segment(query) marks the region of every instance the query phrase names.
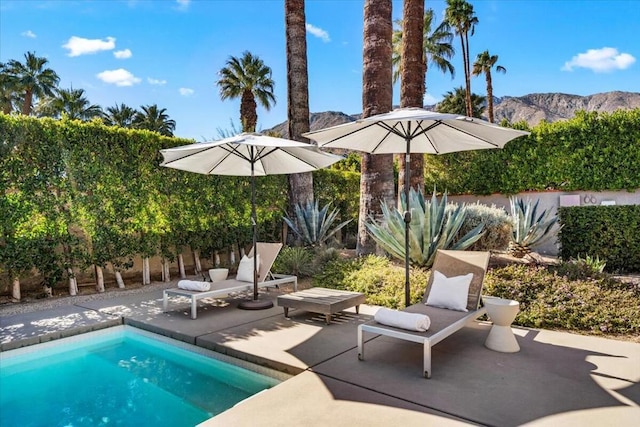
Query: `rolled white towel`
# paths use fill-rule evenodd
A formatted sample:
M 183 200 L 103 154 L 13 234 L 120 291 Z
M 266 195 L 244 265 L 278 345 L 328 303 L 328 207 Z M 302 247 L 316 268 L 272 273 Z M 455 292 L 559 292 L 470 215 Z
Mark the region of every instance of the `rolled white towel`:
M 430 326 L 430 319 L 427 315 L 423 315 L 418 313 L 411 313 L 388 309 L 386 308 L 382 308 L 377 311 L 374 318 L 376 322 L 386 325 L 409 330 L 422 332 L 427 331 Z
M 205 281 L 182 280 L 178 281 L 178 288 L 187 290 L 198 291 L 206 291 L 210 290 L 210 283 Z

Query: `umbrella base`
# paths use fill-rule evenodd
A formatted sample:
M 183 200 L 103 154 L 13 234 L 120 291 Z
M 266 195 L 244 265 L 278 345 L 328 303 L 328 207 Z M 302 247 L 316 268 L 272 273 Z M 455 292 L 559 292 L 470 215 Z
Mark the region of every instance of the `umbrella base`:
M 242 302 L 238 304 L 238 309 L 251 310 L 260 310 L 272 308 L 274 305 L 272 301 L 268 300 L 248 300 Z

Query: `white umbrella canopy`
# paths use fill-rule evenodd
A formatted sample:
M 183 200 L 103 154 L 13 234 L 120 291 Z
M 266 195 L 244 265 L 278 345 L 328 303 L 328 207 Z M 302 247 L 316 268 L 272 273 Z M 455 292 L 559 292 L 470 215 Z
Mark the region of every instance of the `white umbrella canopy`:
M 161 150 L 164 160 L 161 166 L 208 175 L 251 176 L 251 195 L 253 238 L 254 251 L 257 246 L 257 223 L 255 201 L 255 177 L 260 176 L 309 172 L 326 167 L 343 159 L 343 157 L 319 151 L 314 145 L 255 133 L 244 133 L 217 141 L 198 143 Z M 254 255 L 253 300 L 241 303 L 238 307 L 246 309 L 262 309 L 272 307 L 272 301 L 258 301 L 257 270 L 257 257 Z
M 390 112 L 372 116 L 332 127 L 302 134 L 317 142 L 319 147 L 328 148 L 340 148 L 361 151 L 373 154 L 406 154 L 406 168 L 404 188 L 408 211 L 404 213 L 405 221 L 405 305 L 410 305 L 409 266 L 409 226 L 411 219 L 409 205 L 410 167 L 410 154 L 443 154 L 456 152 L 486 149 L 503 148 L 506 143 L 518 137 L 530 134 L 528 132 L 502 127 L 480 119 L 453 114 L 433 112 L 422 108 L 399 108 Z

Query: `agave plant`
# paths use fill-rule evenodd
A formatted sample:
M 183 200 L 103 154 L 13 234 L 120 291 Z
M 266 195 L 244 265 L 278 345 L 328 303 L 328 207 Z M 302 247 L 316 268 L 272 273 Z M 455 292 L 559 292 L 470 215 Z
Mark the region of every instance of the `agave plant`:
M 339 210 L 336 208 L 329 212 L 330 202 L 319 210 L 318 201 L 303 204 L 298 204 L 295 208 L 295 218 L 283 217 L 284 220 L 296 236 L 303 241 L 303 245 L 316 247 L 323 245 L 341 229 L 348 224 L 351 220 L 345 221 L 333 227 Z
M 439 203 L 434 190 L 430 203 L 426 202 L 421 192 L 411 189 L 409 194 L 412 217 L 409 233 L 409 260 L 415 265 L 426 267 L 432 267 L 437 249 L 464 250 L 482 237 L 484 224 L 479 224 L 459 239 L 457 235 L 464 222 L 466 214 L 466 205 L 456 205 L 447 210 L 447 193 L 444 194 Z M 404 194 L 401 198 L 401 209 L 382 202 L 382 221 L 371 220 L 365 224 L 369 232 L 377 243 L 392 256 L 399 259 L 405 259 L 405 225 L 403 212 L 407 209 Z
M 513 229 L 508 251 L 512 255 L 518 258 L 522 258 L 531 253 L 531 247 L 542 243 L 552 237 L 551 230 L 558 220 L 556 216 L 551 217 L 551 213 L 545 210 L 538 214 L 539 199 L 533 205 L 530 199 L 523 200 L 516 197 L 511 197 L 510 200 Z

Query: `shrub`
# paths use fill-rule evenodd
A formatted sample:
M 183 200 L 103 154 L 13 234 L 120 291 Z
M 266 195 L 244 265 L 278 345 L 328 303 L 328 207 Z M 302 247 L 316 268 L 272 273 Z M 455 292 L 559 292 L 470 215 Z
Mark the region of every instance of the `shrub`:
M 299 277 L 308 277 L 312 275 L 314 271 L 313 259 L 314 259 L 312 251 L 301 247 L 284 247 L 281 251 L 275 261 L 272 268 L 275 273 L 295 275 Z
M 505 210 L 494 205 L 488 206 L 480 203 L 466 205 L 466 215 L 465 220 L 457 235 L 462 236 L 481 224 L 484 224 L 484 233 L 481 238 L 469 247 L 468 250 L 481 251 L 486 251 L 491 250 L 498 251 L 505 250 L 509 243 L 513 225 L 510 217 Z
M 324 269 L 313 277 L 313 285 L 330 288 L 361 292 L 365 294 L 367 304 L 379 305 L 391 308 L 404 308 L 404 267 L 394 264 L 388 258 L 372 255 L 361 258 L 346 260 L 339 259 L 329 262 Z M 428 271 L 418 268 L 412 268 L 410 277 L 411 283 L 411 304 L 421 301 L 425 288 L 428 275 Z
M 564 276 L 562 268 L 555 270 L 539 266 L 512 265 L 490 270 L 485 279 L 485 294 L 519 301 L 521 309 L 514 323 L 519 325 L 540 328 L 556 328 L 585 331 L 596 333 L 627 334 L 640 334 L 640 289 L 637 285 L 623 283 L 608 275 L 594 275 L 590 272 L 581 272 L 582 277 L 578 279 L 575 272 Z

